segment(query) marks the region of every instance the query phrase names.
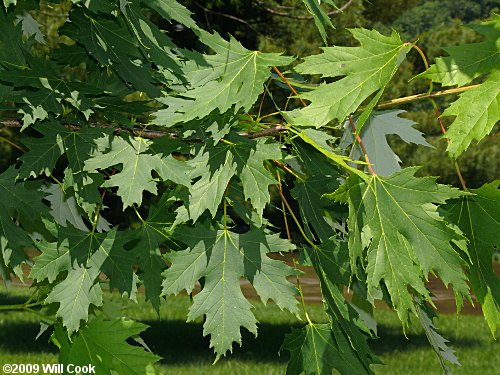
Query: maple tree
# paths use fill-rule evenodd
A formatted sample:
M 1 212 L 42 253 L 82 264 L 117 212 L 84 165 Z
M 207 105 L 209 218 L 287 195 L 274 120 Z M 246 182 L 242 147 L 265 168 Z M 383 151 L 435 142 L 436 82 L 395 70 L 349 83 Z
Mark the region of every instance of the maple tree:
M 0 307 L 29 309 L 41 305 L 42 325 L 52 331 L 51 341 L 60 348 L 60 363 L 95 364 L 101 374 L 150 374 L 159 357 L 126 340 L 137 337 L 147 326 L 122 317 L 105 315 L 105 289 L 136 301 L 139 286 L 144 286 L 146 298 L 158 312 L 162 297 L 202 287 L 193 298 L 187 319 L 205 318 L 204 329 L 217 360 L 242 342 L 241 328 L 257 334 L 257 320 L 239 285 L 242 277 L 250 281 L 264 304 L 270 300 L 304 320 L 304 327 L 290 330 L 281 349 L 291 351 L 288 374 L 372 374 L 371 364 L 380 363 L 367 344 L 376 337 L 368 317 L 376 300 L 382 300 L 395 309 L 404 326 L 416 315 L 447 374 L 458 360 L 434 325 L 431 294 L 425 284 L 431 272 L 454 290 L 458 312 L 473 290 L 493 335 L 500 321 L 500 288 L 492 266 L 492 253 L 499 246 L 500 212 L 499 180 L 468 190 L 456 162 L 463 189 L 438 184 L 433 177 L 416 177 L 418 167 L 402 169 L 385 136 L 396 133 L 404 142 L 430 146 L 409 120 L 399 116 L 403 110 L 385 109 L 417 100 L 431 100 L 448 144 L 449 157 L 454 158 L 491 132 L 500 119 L 499 16 L 471 27 L 486 38 L 483 42 L 446 48 L 448 54 L 414 78 L 430 80 L 430 92 L 380 103 L 382 95 L 408 54 L 418 51 L 428 65 L 424 53 L 413 41 L 403 42 L 395 30 L 388 37 L 374 30 L 350 29 L 359 47 L 328 46 L 294 66 L 294 57 L 248 50 L 234 38 L 225 39 L 198 27 L 187 8 L 175 0 L 71 0 L 66 21 L 59 27 L 57 48 L 39 48 L 44 42 L 43 30 L 32 15 L 41 10 L 39 1 L 4 0 L 0 16 L 0 97 L 4 106 L 2 124 L 26 133 L 20 142 L 2 138 L 24 152 L 0 177 L 0 268 L 4 282 L 13 276 L 32 279 L 33 296 L 25 304 Z M 299 251 L 303 265 L 313 267 L 319 279 L 329 323 L 319 324 L 309 318 L 300 286 L 289 281 L 301 272 L 268 254 Z M 191 30 L 205 51 L 181 48 L 146 15 L 151 12 Z M 303 0 L 327 45 L 327 28 L 334 26 L 320 2 Z M 286 229 L 281 231 L 269 222 L 264 211 L 274 203 L 269 189 L 278 192 Z M 294 110 L 278 107 L 269 86 L 275 84 L 304 106 Z M 138 217 L 134 225 L 115 218 L 108 207 L 110 197 L 120 202 L 120 213 Z M 440 114 L 433 97 L 458 94 L 459 98 Z M 276 113 L 260 113 L 265 99 L 276 105 Z M 302 238 L 292 243 L 289 224 L 293 221 Z M 312 85 L 303 75 L 320 75 L 326 82 Z M 447 132 L 442 123 L 441 116 L 457 116 Z M 341 292 L 348 285 L 356 295 L 349 302 Z M 433 83 L 458 87 L 433 92 Z M 294 198 L 299 210 L 294 210 L 289 200 Z M 43 2 L 58 6 L 58 0 Z

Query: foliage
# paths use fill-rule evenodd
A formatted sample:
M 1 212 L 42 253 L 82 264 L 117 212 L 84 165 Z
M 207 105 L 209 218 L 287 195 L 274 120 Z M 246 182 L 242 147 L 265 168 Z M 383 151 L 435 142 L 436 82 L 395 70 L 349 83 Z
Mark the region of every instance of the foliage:
M 327 81 L 311 86 L 304 77 L 281 72 L 279 67 L 291 65 L 295 59 L 278 53 L 251 51 L 234 38 L 207 31 L 196 24 L 187 8 L 172 0 L 138 1 L 70 1 L 68 18 L 58 29 L 58 47 L 42 46 L 46 38 L 26 14 L 37 16 L 40 6 L 36 1 L 6 1 L 0 18 L 0 97 L 19 119 L 3 122 L 27 133 L 25 153 L 0 175 L 2 197 L 0 265 L 3 278 L 24 277 L 23 265 L 32 265 L 29 277 L 34 281 L 35 293 L 20 309 L 42 305 L 43 328 L 52 330 L 52 340 L 60 349 L 60 363 L 94 363 L 101 373 L 147 374 L 158 357 L 127 342 L 146 328 L 121 316 L 111 316 L 103 305 L 103 289 L 109 289 L 135 302 L 140 285 L 157 311 L 163 296 L 201 288 L 192 300 L 188 321 L 204 317 L 203 334 L 208 335 L 217 360 L 242 342 L 242 327 L 257 335 L 257 320 L 239 285 L 242 277 L 250 282 L 264 303 L 271 301 L 308 321 L 303 328 L 291 332 L 282 346 L 294 355 L 287 372 L 362 374 L 372 374 L 372 364 L 380 362 L 367 345 L 374 329 L 369 316 L 376 299 L 383 299 L 396 310 L 404 325 L 412 314 L 417 315 L 445 369 L 444 361 L 457 362 L 423 311 L 433 302 L 424 282 L 432 272 L 455 290 L 458 311 L 464 298 L 471 299 L 468 282 L 478 296 L 493 334 L 498 320 L 498 281 L 491 268 L 491 255 L 497 243 L 492 236 L 498 223 L 498 188 L 494 183 L 472 191 L 439 184 L 432 177 L 415 177 L 417 167 L 401 169 L 384 136 L 396 132 L 404 141 L 426 145 L 409 121 L 390 114 L 389 125 L 379 125 L 383 113 L 374 111 L 414 45 L 403 41 L 395 30 L 388 37 L 377 31 L 359 28 L 348 30 L 361 46 L 330 46 L 296 66 L 296 73 L 319 75 Z M 498 77 L 498 17 L 473 27 L 488 38 L 485 42 L 448 49 L 450 57 L 439 60 L 420 76 L 445 85 L 463 85 L 487 73 L 489 77 L 478 87 L 471 86 L 442 114 L 458 116 L 448 134 L 450 156 L 455 157 L 492 129 L 500 117 L 494 85 Z M 328 323 L 313 323 L 303 302 L 300 309 L 295 296 L 303 292 L 286 278 L 300 273 L 270 254 L 291 251 L 298 247 L 305 263 L 313 267 L 319 277 Z M 273 206 L 270 187 L 280 194 L 285 229 L 281 232 L 266 219 L 266 209 Z M 153 20 L 188 28 L 197 42 L 183 47 L 172 34 L 163 32 Z M 326 43 L 325 11 L 314 1 L 306 2 Z M 297 99 L 305 108 L 289 111 L 279 107 L 272 91 L 285 90 L 288 101 Z M 335 136 L 346 122 L 354 140 L 341 142 Z M 292 243 L 289 224 L 293 221 L 302 238 L 299 244 Z M 357 297 L 350 303 L 341 295 L 345 285 L 353 289 Z M 274 112 L 265 115 L 263 103 L 253 110 L 258 100 L 274 104 Z M 26 251 L 35 246 L 40 253 L 32 261 Z M 403 98 L 384 106 L 416 100 Z M 67 74 L 78 67 L 86 74 Z M 378 134 L 369 141 L 366 134 Z

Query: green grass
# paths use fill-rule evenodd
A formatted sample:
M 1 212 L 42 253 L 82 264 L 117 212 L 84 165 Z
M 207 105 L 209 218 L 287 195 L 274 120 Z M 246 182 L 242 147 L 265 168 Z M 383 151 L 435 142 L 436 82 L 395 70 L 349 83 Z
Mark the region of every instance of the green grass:
M 257 338 L 245 331 L 243 335 L 243 348 L 236 347 L 232 356 L 220 360 L 216 365 L 212 365 L 214 357 L 206 338 L 202 337 L 202 321 L 186 323 L 185 317 L 191 301 L 186 297 L 168 298 L 161 308 L 160 319 L 140 295 L 138 304 L 125 301 L 120 308 L 121 298 L 116 295 L 107 295 L 106 301 L 111 313 L 121 308 L 124 315 L 143 322 L 151 326 L 142 336 L 153 352 L 165 358 L 157 366 L 158 374 L 173 375 L 264 375 L 284 374 L 289 353 L 278 354 L 284 336 L 290 329 L 290 325 L 299 326 L 303 323 L 290 314 L 282 312 L 274 305 L 255 304 L 255 312 L 260 323 Z M 442 375 L 438 362 L 421 329 L 412 326 L 404 335 L 396 315 L 388 311 L 377 311 L 380 339 L 372 342 L 372 349 L 386 364 L 373 367 L 377 375 L 411 375 L 415 374 Z M 454 375 L 471 374 L 489 375 L 500 374 L 500 347 L 492 338 L 483 319 L 477 316 L 461 316 L 447 315 L 441 317 L 437 323 L 441 333 L 451 341 L 451 345 L 456 351 L 463 366 L 452 366 Z M 48 342 L 49 336 L 46 332 L 37 341 L 33 341 L 39 330 L 37 314 L 23 311 L 0 311 L 0 363 L 57 363 L 57 349 Z M 29 294 L 29 288 L 12 288 L 8 295 L 2 286 L 0 292 L 0 305 L 23 303 Z M 308 306 L 309 314 L 314 321 L 325 321 L 325 316 L 320 306 Z

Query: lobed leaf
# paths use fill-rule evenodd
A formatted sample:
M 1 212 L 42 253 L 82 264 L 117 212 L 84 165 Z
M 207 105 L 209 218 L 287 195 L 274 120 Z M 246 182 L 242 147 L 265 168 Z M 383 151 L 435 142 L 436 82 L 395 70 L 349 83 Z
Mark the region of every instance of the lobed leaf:
M 59 361 L 66 365 L 83 366 L 94 365 L 96 374 L 110 375 L 115 372 L 126 375 L 146 375 L 152 373 L 152 364 L 161 359 L 144 348 L 129 344 L 127 340 L 136 337 L 148 327 L 146 325 L 122 318 L 111 320 L 105 320 L 98 316 L 77 332 L 70 342 L 68 338 L 66 332 L 58 325 L 52 337 L 61 349 Z
M 408 289 L 409 286 L 424 299 L 430 299 L 429 293 L 424 284 L 430 272 L 438 273 L 446 286 L 452 284 L 457 296 L 457 306 L 461 306 L 461 297 L 469 295 L 466 277 L 461 268 L 466 265 L 454 245 L 466 253 L 464 237 L 439 216 L 436 204 L 445 203 L 448 199 L 457 198 L 464 194 L 456 189 L 435 183 L 434 179 L 413 177 L 418 168 L 407 168 L 388 177 L 373 176 L 367 181 L 360 180 L 357 176 L 352 176 L 347 179 L 346 190 L 342 190 L 337 194 L 342 200 L 346 195 L 349 199 L 349 246 L 352 270 L 356 269 L 356 264 L 359 258 L 366 265 L 368 293 L 371 298 L 382 299 L 381 281 L 387 286 L 393 304 L 403 322 L 407 322 L 409 310 L 415 311 L 412 295 Z
M 399 157 L 393 152 L 386 139 L 387 135 L 397 134 L 405 143 L 412 143 L 429 147 L 433 147 L 423 137 L 422 133 L 412 127 L 416 123 L 410 120 L 398 116 L 406 111 L 398 110 L 388 110 L 386 111 L 373 111 L 360 131 L 358 131 L 375 173 L 386 176 L 390 175 L 401 170 Z M 347 121 L 344 126 L 345 130 L 339 147 L 345 149 L 354 143 L 354 137 L 349 123 Z M 354 160 L 362 159 L 363 153 L 360 146 L 356 143 L 351 150 L 349 157 Z
M 279 261 L 269 258 L 266 254 L 270 252 L 290 251 L 293 247 L 288 241 L 279 239 L 278 235 L 266 235 L 262 229 L 254 229 L 241 235 L 226 230 L 215 231 L 198 224 L 193 228 L 181 227 L 175 234 L 190 247 L 186 250 L 169 253 L 168 258 L 173 265 L 164 272 L 163 294 L 177 294 L 184 289 L 190 294 L 199 279 L 204 278 L 203 290 L 194 296 L 192 305 L 189 311 L 188 320 L 193 320 L 205 314 L 204 335 L 211 335 L 210 346 L 214 348 L 217 360 L 229 350 L 232 351 L 232 342 L 241 343 L 240 327 L 244 327 L 253 333 L 257 333 L 256 319 L 251 311 L 252 306 L 243 295 L 240 286 L 240 278 L 244 277 L 251 282 L 264 303 L 271 297 L 281 308 L 285 308 L 294 313 L 298 313 L 297 302 L 294 297 L 298 290 L 285 278 L 297 274 L 297 272 Z
M 360 47 L 322 47 L 323 54 L 307 57 L 304 62 L 298 65 L 296 69 L 299 73 L 308 74 L 320 74 L 324 77 L 345 77 L 332 83 L 325 84 L 312 91 L 299 95 L 305 99 L 312 102 L 305 108 L 287 113 L 287 117 L 293 125 L 322 127 L 332 120 L 344 121 L 345 117 L 354 112 L 371 94 L 382 91 L 395 73 L 411 47 L 404 44 L 394 30 L 390 36 L 384 36 L 374 30 L 356 29 L 350 29 L 351 34 L 360 42 Z
M 481 43 L 467 44 L 445 48 L 450 56 L 440 58 L 426 71 L 414 78 L 426 78 L 447 86 L 457 85 L 462 86 L 469 83 L 476 78 L 489 73 L 488 78 L 478 87 L 469 90 L 461 94 L 458 100 L 445 110 L 442 116 L 456 116 L 445 136 L 450 141 L 447 150 L 452 158 L 458 158 L 469 146 L 473 139 L 480 141 L 490 132 L 500 119 L 500 53 L 499 49 L 500 31 L 500 16 L 495 15 L 491 21 L 484 22 L 478 25 L 469 25 L 476 31 L 484 35 L 487 39 Z
M 493 269 L 492 259 L 494 251 L 500 247 L 500 239 L 497 234 L 500 230 L 500 194 L 498 188 L 500 182 L 499 180 L 486 184 L 478 189 L 470 190 L 474 195 L 468 195 L 452 201 L 442 208 L 449 213 L 447 218 L 461 229 L 468 240 L 468 249 L 471 259 L 468 274 L 472 289 L 483 310 L 483 314 L 494 337 L 497 328 L 500 323 L 500 281 Z

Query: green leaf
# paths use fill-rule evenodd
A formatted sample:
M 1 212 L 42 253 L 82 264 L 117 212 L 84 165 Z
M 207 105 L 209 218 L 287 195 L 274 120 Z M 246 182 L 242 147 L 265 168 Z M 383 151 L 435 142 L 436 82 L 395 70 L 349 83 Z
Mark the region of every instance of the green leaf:
M 325 144 L 324 139 L 319 138 L 319 143 L 317 135 L 319 133 L 313 129 L 307 129 L 297 134 L 300 138 L 320 152 L 336 164 L 345 169 L 349 172 L 354 174 L 362 178 L 362 179 L 366 179 L 367 177 L 363 172 L 349 165 L 348 162 L 351 162 L 352 160 L 342 155 L 338 154 L 329 146 Z
M 23 14 L 17 16 L 16 21 L 22 24 L 23 34 L 28 38 L 34 35 L 34 39 L 39 42 L 45 44 L 44 33 L 39 29 L 43 26 L 39 22 L 35 20 L 31 14 L 27 12 Z
M 352 305 L 348 304 L 342 294 L 343 286 L 351 284 L 351 274 L 349 266 L 349 257 L 347 243 L 333 237 L 319 246 L 304 248 L 304 253 L 310 261 L 320 281 L 321 289 L 327 312 L 330 318 L 329 333 L 324 328 L 324 334 L 326 349 L 335 359 L 322 364 L 325 370 L 331 372 L 333 367 L 343 374 L 358 374 L 373 375 L 369 364 L 380 363 L 379 359 L 372 353 L 367 343 L 367 334 L 369 330 Z M 314 363 L 318 366 L 321 359 L 314 357 L 321 356 L 322 351 L 317 349 L 318 353 L 306 355 L 308 357 L 307 361 L 314 359 Z M 289 364 L 288 369 L 292 370 L 295 366 L 293 359 Z M 318 369 L 316 373 L 323 373 Z M 305 373 L 308 372 L 304 366 Z
M 492 20 L 476 25 L 470 25 L 471 28 L 485 36 L 486 40 L 480 43 L 466 44 L 445 48 L 450 56 L 440 58 L 426 71 L 414 78 L 426 78 L 447 86 L 457 85 L 462 86 L 469 83 L 474 79 L 490 72 L 489 77 L 478 87 L 468 90 L 460 95 L 459 99 L 454 102 L 444 112 L 441 116 L 456 116 L 445 137 L 449 139 L 448 151 L 451 157 L 456 158 L 462 154 L 468 147 L 473 139 L 480 141 L 489 133 L 500 119 L 500 54 L 499 49 L 500 27 L 500 16 L 494 15 Z
M 304 373 L 307 375 L 330 375 L 334 367 L 334 363 L 339 362 L 338 349 L 335 344 L 335 340 L 329 325 L 325 324 L 310 324 L 300 329 L 292 328 L 292 332 L 286 335 L 282 348 L 290 351 L 291 359 L 288 365 L 286 375 L 297 375 Z
M 427 70 L 414 78 L 426 78 L 444 85 L 449 86 L 455 85 L 462 86 L 469 83 L 474 79 L 482 75 L 499 69 L 500 63 L 500 54 L 498 41 L 500 37 L 500 15 L 493 15 L 493 20 L 484 22 L 478 25 L 469 25 L 472 29 L 486 37 L 486 40 L 478 43 L 468 44 L 462 44 L 455 46 L 443 48 L 450 56 L 437 58 L 435 63 Z
M 500 323 L 500 281 L 493 269 L 492 259 L 494 251 L 500 247 L 500 210 L 500 194 L 498 188 L 500 181 L 498 180 L 471 191 L 474 195 L 465 196 L 448 204 L 443 208 L 449 212 L 449 220 L 459 226 L 469 242 L 468 246 L 471 262 L 468 274 L 472 289 L 483 310 L 485 318 L 494 337 L 497 328 Z
M 168 231 L 171 227 L 175 218 L 175 214 L 169 212 L 168 209 L 174 203 L 173 194 L 165 193 L 157 204 L 151 206 L 148 218 L 143 221 L 140 228 L 131 232 L 131 237 L 136 239 L 133 250 L 137 255 L 139 259 L 139 271 L 138 275 L 145 288 L 146 299 L 150 301 L 157 312 L 159 311 L 160 303 L 160 297 L 162 289 L 161 285 L 163 280 L 162 273 L 166 267 L 166 263 L 162 256 L 159 246 L 167 242 L 172 241 L 171 235 Z
M 241 108 L 248 110 L 255 102 L 264 89 L 264 83 L 270 76 L 270 68 L 274 66 L 289 65 L 294 59 L 275 53 L 263 53 L 245 49 L 238 41 L 231 37 L 229 41 L 224 40 L 218 33 L 211 34 L 205 31 L 201 30 L 199 35 L 202 42 L 214 50 L 215 55 L 204 55 L 200 58 L 187 63 L 184 69 L 187 79 L 192 86 L 181 94 L 184 99 L 167 97 L 159 100 L 170 107 L 168 112 L 163 111 L 159 113 L 158 119 L 152 122 L 158 125 L 186 122 L 192 119 L 208 116 L 213 110 L 218 109 L 222 114 L 233 107 L 237 110 Z
M 26 179 L 30 177 L 37 177 L 43 174 L 50 176 L 61 156 L 65 153 L 68 160 L 68 167 L 64 170 L 65 175 L 63 187 L 65 191 L 73 190 L 78 205 L 86 212 L 89 217 L 95 212 L 96 205 L 102 203 L 101 194 L 98 189 L 104 180 L 101 174 L 84 171 L 84 164 L 94 151 L 96 147 L 94 141 L 106 134 L 110 134 L 110 129 L 88 128 L 83 128 L 78 131 L 70 130 L 56 122 L 38 124 L 36 128 L 43 136 L 39 138 L 29 139 L 22 141 L 30 150 L 20 157 L 22 163 L 19 169 L 19 178 Z
M 6 69 L 0 71 L 0 79 L 8 83 L 13 90 L 13 98 L 8 98 L 18 103 L 18 113 L 23 114 L 23 129 L 39 120 L 45 120 L 51 115 L 63 115 L 63 105 L 68 104 L 73 108 L 78 110 L 87 120 L 93 112 L 95 105 L 89 94 L 96 94 L 95 88 L 88 85 L 83 85 L 79 82 L 70 82 L 61 76 L 60 69 L 54 61 L 43 56 L 33 55 L 30 49 L 18 44 L 11 46 L 23 55 L 22 63 L 14 65 L 8 61 L 2 63 Z
M 29 277 L 35 280 L 40 281 L 47 279 L 50 283 L 54 282 L 60 273 L 71 268 L 72 263 L 70 254 L 68 249 L 59 247 L 57 243 L 53 243 L 44 241 L 39 241 L 36 245 L 41 254 L 36 257 L 30 273 Z
M 182 75 L 183 73 L 180 66 L 180 60 L 173 51 L 177 49 L 177 47 L 168 36 L 164 33 L 148 18 L 142 14 L 138 1 L 134 2 L 122 2 L 120 6 L 121 11 L 129 25 L 130 30 L 134 36 L 140 49 L 158 68 L 168 79 L 168 74 L 166 74 L 165 69 L 183 79 Z M 151 7 L 154 8 L 154 4 L 147 4 Z
M 166 156 L 159 153 L 149 152 L 154 150 L 164 152 L 159 148 L 154 148 L 150 151 L 151 141 L 140 137 L 132 137 L 128 135 L 121 135 L 110 138 L 106 137 L 101 138 L 96 141 L 97 149 L 93 156 L 85 162 L 85 170 L 90 171 L 98 169 L 103 169 L 121 164 L 123 169 L 112 176 L 100 186 L 107 187 L 118 187 L 118 195 L 122 197 L 124 208 L 134 204 L 141 205 L 144 190 L 157 194 L 157 184 L 152 175 L 153 169 L 165 180 L 171 180 L 176 183 L 186 185 L 191 184 L 188 177 L 189 165 L 173 158 L 170 154 L 174 149 L 168 150 Z
M 50 176 L 59 158 L 64 154 L 65 150 L 64 141 L 74 133 L 55 122 L 54 123 L 42 124 L 35 129 L 44 136 L 41 138 L 29 138 L 22 141 L 30 150 L 19 158 L 22 162 L 19 171 L 19 178 L 24 179 L 31 177 L 37 177 L 43 174 Z
M 41 201 L 45 198 L 46 194 L 38 190 L 39 185 L 35 182 L 16 182 L 18 171 L 12 166 L 0 175 L 0 195 L 2 198 L 0 205 L 10 216 L 14 218 L 29 232 L 37 232 L 42 234 L 46 233 L 45 226 L 41 219 L 50 217 L 49 208 Z
M 152 364 L 161 358 L 140 347 L 131 345 L 127 342 L 130 338 L 134 338 L 148 327 L 144 324 L 121 318 L 108 321 L 98 316 L 80 330 L 69 340 L 66 333 L 61 327 L 57 326 L 52 338 L 58 345 L 61 351 L 59 359 L 64 365 L 85 366 L 91 365 L 95 367 L 95 374 L 111 375 L 116 372 L 125 375 L 148 375 L 152 373 Z
M 438 358 L 445 375 L 453 375 L 445 362 L 446 361 L 452 364 L 460 365 L 453 349 L 447 346 L 448 341 L 437 332 L 437 329 L 434 325 L 432 319 L 437 315 L 429 308 L 426 305 L 418 304 L 417 311 L 417 315 L 430 344 Z
M 262 139 L 255 142 L 251 141 L 244 141 L 230 148 L 236 164 L 236 174 L 240 179 L 243 185 L 243 190 L 245 198 L 250 200 L 253 206 L 256 210 L 259 216 L 262 216 L 266 204 L 270 202 L 269 185 L 277 184 L 276 180 L 264 166 L 264 161 L 272 159 L 281 159 L 282 155 L 279 144 L 274 142 L 267 142 Z
M 9 271 L 13 273 L 22 280 L 23 276 L 22 264 L 26 262 L 28 259 L 25 252 L 25 248 L 32 247 L 32 242 L 27 232 L 17 225 L 3 208 L 3 205 L 0 204 L 0 251 L 1 259 L 5 265 L 9 268 Z
M 388 110 L 386 111 L 374 111 L 368 119 L 359 133 L 375 173 L 386 176 L 390 175 L 401 170 L 399 157 L 393 152 L 388 143 L 386 137 L 393 134 L 398 135 L 401 139 L 407 143 L 412 143 L 425 146 L 432 147 L 423 137 L 422 133 L 412 127 L 416 123 L 410 120 L 398 116 L 406 111 L 398 110 Z M 353 144 L 354 140 L 353 134 L 349 123 L 346 123 L 344 134 L 339 147 L 344 149 Z M 356 142 L 356 146 L 352 148 L 349 157 L 354 160 L 358 160 L 362 158 L 363 152 L 360 146 Z
M 267 186 L 278 183 L 264 166 L 264 161 L 271 159 L 281 159 L 281 153 L 279 143 L 270 143 L 263 139 L 251 140 L 243 136 L 228 137 L 228 143 L 220 143 L 214 146 L 208 145 L 203 146 L 192 160 L 188 162 L 193 168 L 191 178 L 199 178 L 189 189 L 189 203 L 182 207 L 182 215 L 177 218 L 177 222 L 189 219 L 196 221 L 207 208 L 214 217 L 230 179 L 235 175 L 242 181 L 245 198 L 250 200 L 261 217 L 265 205 L 271 200 Z
M 229 185 L 228 193 L 225 198 L 238 217 L 244 221 L 247 225 L 259 228 L 265 225 L 271 225 L 268 220 L 264 217 L 259 215 L 253 207 L 245 200 L 242 185 L 234 183 Z
M 78 329 L 82 320 L 87 321 L 89 305 L 102 306 L 102 292 L 98 279 L 102 271 L 110 278 L 110 289 L 118 288 L 121 293 L 126 293 L 133 299 L 136 292 L 136 278 L 132 268 L 135 260 L 123 247 L 125 240 L 118 235 L 116 228 L 104 234 L 81 231 L 71 227 L 59 227 L 57 246 L 45 244 L 38 248 L 44 253 L 35 259 L 35 264 L 39 262 L 32 277 L 52 279 L 63 271 L 67 271 L 67 277 L 52 289 L 45 300 L 46 304 L 57 302 L 59 306 L 57 316 L 62 318 L 63 324 L 70 334 Z
M 78 204 L 87 214 L 89 218 L 93 219 L 92 216 L 95 212 L 97 205 L 102 203 L 101 193 L 98 189 L 105 179 L 101 173 L 89 172 L 84 170 L 86 160 L 90 159 L 96 148 L 95 141 L 104 135 L 108 135 L 111 133 L 109 129 L 89 128 L 81 128 L 78 132 L 71 132 L 69 137 L 66 138 L 64 142 L 66 149 L 66 154 L 68 161 L 68 167 L 66 168 L 63 182 L 65 191 L 70 189 L 74 191 L 75 198 Z M 100 222 L 98 222 L 98 229 L 100 230 Z
M 405 45 L 395 31 L 388 37 L 382 35 L 375 30 L 371 31 L 363 29 L 351 29 L 349 30 L 360 43 L 361 47 L 322 47 L 323 54 L 307 57 L 304 62 L 296 67 L 297 72 L 308 74 L 320 74 L 324 77 L 345 77 L 332 83 L 322 85 L 315 90 L 299 95 L 305 99 L 312 102 L 305 108 L 287 113 L 289 121 L 294 125 L 320 127 L 335 119 L 342 122 L 345 117 L 352 113 L 372 94 L 385 88 L 403 60 L 411 47 Z
M 328 324 L 315 324 L 311 323 L 300 329 L 292 328 L 292 332 L 286 335 L 282 348 L 290 351 L 291 358 L 288 365 L 286 375 L 298 375 L 302 373 L 309 375 L 328 375 L 332 374 L 333 368 L 339 370 L 341 374 L 357 375 L 360 374 L 374 374 L 369 370 L 360 369 L 356 364 L 356 357 L 349 353 L 350 345 L 348 341 L 339 341 L 339 335 L 334 332 Z
M 456 158 L 462 154 L 468 147 L 473 139 L 479 141 L 489 134 L 490 132 L 500 119 L 500 70 L 496 70 L 489 76 L 487 80 L 478 87 L 472 89 L 465 92 L 443 112 L 442 116 L 457 116 L 450 126 L 445 136 L 450 141 L 447 150 L 452 157 Z
M 328 15 L 320 5 L 320 1 L 314 0 L 302 0 L 308 11 L 313 15 L 315 24 L 318 29 L 326 46 L 327 43 L 327 36 L 325 28 L 328 27 L 335 28 L 332 23 Z M 329 0 L 325 1 L 332 4 Z
M 82 218 L 77 206 L 75 198 L 73 196 L 65 194 L 60 185 L 56 184 L 53 184 L 49 186 L 42 188 L 42 191 L 49 194 L 44 198 L 50 203 L 51 209 L 50 213 L 57 224 L 64 226 L 68 223 L 72 226 L 83 231 L 87 231 L 88 229 Z
M 414 311 L 413 298 L 406 287 L 410 286 L 425 299 L 430 299 L 429 293 L 424 284 L 430 271 L 439 274 L 445 285 L 452 284 L 457 296 L 457 306 L 460 306 L 462 296 L 468 296 L 468 286 L 462 268 L 466 264 L 452 244 L 460 247 L 466 253 L 463 236 L 447 224 L 438 213 L 436 204 L 445 203 L 447 199 L 457 198 L 464 194 L 456 189 L 443 185 L 436 184 L 434 178 L 418 178 L 413 175 L 419 168 L 407 168 L 388 177 L 373 176 L 366 182 L 353 175 L 348 178 L 345 191 L 340 191 L 338 195 L 349 195 L 349 247 L 353 271 L 359 258 L 366 265 L 368 293 L 371 298 L 381 299 L 382 295 L 380 284 L 383 280 L 389 292 L 393 304 L 401 320 L 406 323 L 408 316 L 408 310 Z
M 341 176 L 337 173 L 334 175 L 314 175 L 303 181 L 297 181 L 294 187 L 290 192 L 292 196 L 298 203 L 301 216 L 305 223 L 313 229 L 319 240 L 326 241 L 335 234 L 332 218 L 330 216 L 331 212 L 334 211 L 334 205 L 323 195 L 335 190 L 340 185 L 336 179 Z
M 186 250 L 170 253 L 168 258 L 173 265 L 164 272 L 163 294 L 177 294 L 184 289 L 190 294 L 199 278 L 205 279 L 202 291 L 193 297 L 193 304 L 189 311 L 188 320 L 193 320 L 205 314 L 204 335 L 211 335 L 210 346 L 215 348 L 216 360 L 228 350 L 232 351 L 232 342 L 241 343 L 240 327 L 246 327 L 251 333 L 257 334 L 256 320 L 251 311 L 252 306 L 243 296 L 240 285 L 240 278 L 244 277 L 251 282 L 264 303 L 271 297 L 281 308 L 285 308 L 293 313 L 297 313 L 296 288 L 285 278 L 299 273 L 281 262 L 270 258 L 265 254 L 272 252 L 290 251 L 293 247 L 290 242 L 280 239 L 278 235 L 267 235 L 259 228 L 241 235 L 225 230 L 214 231 L 199 224 L 194 228 L 181 227 L 175 235 L 190 247 Z
M 79 43 L 84 45 L 90 55 L 96 59 L 99 63 L 105 66 L 113 65 L 113 68 L 123 81 L 132 84 L 136 90 L 144 92 L 153 98 L 160 95 L 160 89 L 154 85 L 155 81 L 155 75 L 152 69 L 141 61 L 141 55 L 139 45 L 131 33 L 123 20 L 117 17 L 112 17 L 108 18 L 98 17 L 80 8 L 72 11 L 70 17 L 72 27 L 73 35 L 68 32 L 68 27 L 62 28 L 62 34 L 65 34 Z
M 177 210 L 179 214 L 176 219 L 176 223 L 186 221 L 190 219 L 194 222 L 208 209 L 214 217 L 227 186 L 235 171 L 232 154 L 226 150 L 225 146 L 214 147 L 207 145 L 200 149 L 193 159 L 188 162 L 193 168 L 191 175 L 192 178 L 200 177 L 197 181 L 193 183 L 189 189 L 189 197 L 187 202 Z
M 199 28 L 191 17 L 192 13 L 186 8 L 175 0 L 147 0 L 146 4 L 150 7 L 155 10 L 163 17 L 168 21 L 175 20 L 181 23 L 192 30 L 196 32 Z

